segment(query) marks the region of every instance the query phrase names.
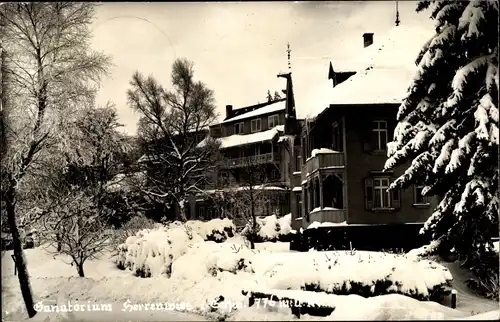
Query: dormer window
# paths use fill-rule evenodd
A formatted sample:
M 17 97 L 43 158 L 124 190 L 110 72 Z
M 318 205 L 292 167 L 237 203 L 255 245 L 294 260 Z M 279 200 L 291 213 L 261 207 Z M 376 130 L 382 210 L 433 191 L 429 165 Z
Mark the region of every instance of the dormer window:
M 257 132 L 261 131 L 261 120 L 260 118 L 258 119 L 251 120 L 251 132 Z
M 243 124 L 245 123 L 241 122 L 240 123 L 236 123 L 234 126 L 234 134 L 242 134 L 243 132 Z
M 271 129 L 279 125 L 279 115 L 272 115 L 268 117 L 268 128 Z

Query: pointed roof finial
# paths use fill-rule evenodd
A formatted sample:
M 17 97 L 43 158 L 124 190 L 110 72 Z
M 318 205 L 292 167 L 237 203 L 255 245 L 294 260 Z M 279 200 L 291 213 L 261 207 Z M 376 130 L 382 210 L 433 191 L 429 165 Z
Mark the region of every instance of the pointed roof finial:
M 286 53 L 287 51 L 288 63 L 288 68 L 291 72 L 291 52 L 290 45 L 291 44 L 287 43 L 287 49 Z
M 398 1 L 396 0 L 396 18 L 395 22 L 396 26 L 399 26 L 400 22 L 401 22 L 399 18 L 399 14 Z

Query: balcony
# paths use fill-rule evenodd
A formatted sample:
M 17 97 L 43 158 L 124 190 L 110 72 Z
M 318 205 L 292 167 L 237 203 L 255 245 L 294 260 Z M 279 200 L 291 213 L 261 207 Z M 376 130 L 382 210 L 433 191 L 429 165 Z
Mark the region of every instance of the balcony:
M 262 154 L 244 157 L 236 158 L 226 159 L 222 161 L 222 168 L 231 168 L 246 167 L 252 165 L 256 165 L 269 163 L 280 162 L 280 157 L 279 153 L 265 153 L 267 154 Z
M 307 180 L 308 177 L 320 169 L 343 169 L 345 165 L 344 160 L 344 153 L 336 151 L 324 149 L 324 152 L 322 148 L 318 153 L 313 153 L 313 156 L 307 159 L 305 163 L 302 167 L 302 181 Z
M 339 223 L 346 221 L 346 209 L 339 209 L 326 207 L 322 209 L 321 208 L 317 208 L 310 212 L 310 222 L 314 222 L 316 221 L 322 223 L 322 222 Z

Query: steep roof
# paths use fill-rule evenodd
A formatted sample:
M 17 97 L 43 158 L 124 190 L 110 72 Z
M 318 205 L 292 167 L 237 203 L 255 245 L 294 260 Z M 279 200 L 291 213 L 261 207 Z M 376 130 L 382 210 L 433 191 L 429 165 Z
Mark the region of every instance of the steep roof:
M 390 30 L 386 37 L 380 37 L 381 40 L 362 50 L 360 56 L 354 59 L 351 65 L 357 73 L 342 83 L 333 88 L 331 82 L 324 77 L 324 82 L 320 84 L 316 83 L 316 88 L 310 88 L 314 96 L 306 94 L 312 100 L 304 106 L 297 104 L 301 117 L 315 117 L 325 110 L 332 104 L 355 104 L 400 103 L 405 96 L 409 85 L 416 70 L 415 60 L 421 48 L 434 32 L 433 28 L 417 27 L 407 28 L 400 26 Z M 320 77 L 327 71 L 327 65 L 324 72 Z M 301 93 L 297 93 L 298 98 Z
M 242 109 L 249 109 L 250 111 L 240 114 L 225 120 L 221 123 L 227 123 L 239 120 L 241 120 L 261 115 L 263 115 L 285 110 L 286 106 L 286 102 L 285 98 L 279 100 L 271 102 L 258 104 L 253 106 L 243 108 L 234 110 L 233 112 L 237 112 Z
M 279 125 L 271 129 L 265 131 L 242 135 L 237 134 L 225 137 L 215 139 L 220 143 L 220 149 L 224 149 L 239 146 L 250 144 L 263 142 L 270 141 L 277 137 L 284 132 L 284 125 Z M 198 145 L 198 147 L 202 147 L 206 145 L 209 136 L 202 141 Z

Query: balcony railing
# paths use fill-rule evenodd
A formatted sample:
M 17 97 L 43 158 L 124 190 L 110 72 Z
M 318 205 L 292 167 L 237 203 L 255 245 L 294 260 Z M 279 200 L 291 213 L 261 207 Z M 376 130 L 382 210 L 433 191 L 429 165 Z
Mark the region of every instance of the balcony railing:
M 325 208 L 321 209 L 315 210 L 310 213 L 310 222 L 312 222 L 316 221 L 322 223 L 322 222 L 339 223 L 346 221 L 346 210 L 344 209 Z
M 332 168 L 330 169 L 339 168 L 343 168 L 345 164 L 344 163 L 344 152 L 324 152 L 315 155 L 314 157 L 307 159 L 305 163 L 302 167 L 302 180 L 306 180 L 309 175 L 320 169 L 325 169 Z
M 244 167 L 254 165 L 269 163 L 278 162 L 280 161 L 280 157 L 279 153 L 265 153 L 267 154 L 262 154 L 244 157 L 237 158 L 225 159 L 222 163 L 223 168 L 229 168 Z

